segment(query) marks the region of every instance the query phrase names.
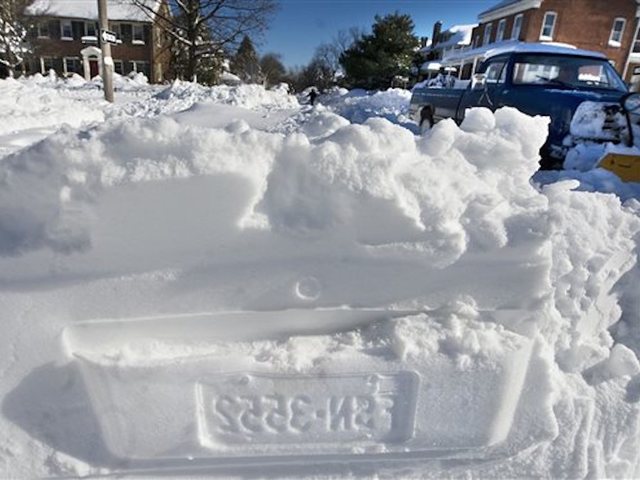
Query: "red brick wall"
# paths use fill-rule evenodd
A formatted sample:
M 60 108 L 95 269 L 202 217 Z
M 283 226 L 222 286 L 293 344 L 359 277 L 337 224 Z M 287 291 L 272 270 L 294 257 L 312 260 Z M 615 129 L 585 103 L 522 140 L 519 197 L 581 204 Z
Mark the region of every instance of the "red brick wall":
M 35 40 L 38 46 L 38 51 L 41 55 L 48 56 L 56 55 L 65 56 L 80 56 L 80 51 L 89 45 L 83 44 L 80 39 L 68 40 L 61 40 L 58 32 L 54 31 L 50 31 L 50 38 L 39 38 Z M 151 52 L 151 42 L 147 41 L 145 45 L 134 45 L 130 43 L 125 43 L 121 45 L 112 46 L 112 56 L 116 59 L 143 60 L 150 61 L 152 57 Z
M 527 28 L 525 40 L 529 42 L 539 41 L 540 33 L 545 12 L 554 10 L 557 14 L 553 42 L 569 43 L 583 49 L 599 51 L 615 62 L 616 67 L 621 73 L 624 67 L 635 30 L 635 17 L 637 5 L 635 0 L 544 0 L 541 8 L 532 11 L 531 20 Z M 608 44 L 614 21 L 618 16 L 627 19 L 623 35 L 622 47 L 613 47 Z
M 82 60 L 81 50 L 91 45 L 99 48 L 99 44 L 83 44 L 78 35 L 74 35 L 74 40 L 60 40 L 60 19 L 52 18 L 46 20 L 49 24 L 49 38 L 35 38 L 36 52 L 36 57 L 52 57 L 56 60 L 56 70 L 62 75 L 62 62 L 64 57 L 73 57 Z M 151 26 L 149 23 L 145 27 L 145 45 L 132 44 L 131 38 L 124 38 L 122 44 L 112 46 L 112 59 L 123 61 L 125 74 L 131 71 L 131 61 L 145 61 L 150 63 L 150 75 L 149 80 L 159 82 L 164 79 L 154 76 L 154 62 L 159 60 L 154 53 L 154 37 Z M 40 71 L 39 60 L 34 64 L 31 73 Z M 168 62 L 165 55 L 160 61 Z M 163 74 L 168 70 L 164 67 Z
M 492 43 L 496 41 L 499 21 L 503 18 L 506 18 L 506 24 L 504 40 L 508 40 L 511 39 L 512 31 L 516 15 L 523 14 L 523 20 L 519 40 L 524 40 L 524 37 L 526 30 L 531 22 L 531 17 L 534 10 L 526 10 L 528 11 L 521 12 L 505 17 L 502 17 L 492 21 L 493 26 L 492 30 L 491 39 Z M 472 43 L 475 39 L 477 46 L 481 46 L 484 39 L 484 31 L 486 23 L 482 23 L 472 31 Z
M 613 60 L 619 72 L 623 72 L 629 51 L 633 42 L 636 29 L 636 22 L 635 18 L 637 5 L 636 0 L 543 0 L 542 6 L 538 9 L 531 9 L 520 13 L 524 14 L 520 39 L 529 42 L 539 42 L 543 19 L 546 11 L 553 11 L 557 13 L 553 41 L 571 44 L 583 49 L 599 51 L 603 53 Z M 614 20 L 618 17 L 622 17 L 627 20 L 624 31 L 621 47 L 614 47 L 609 45 L 609 40 Z M 482 44 L 485 24 L 481 24 L 473 30 L 472 36 L 478 46 Z M 506 37 L 510 38 L 511 31 L 515 14 L 507 17 Z M 495 42 L 499 18 L 492 21 L 493 27 L 490 41 Z

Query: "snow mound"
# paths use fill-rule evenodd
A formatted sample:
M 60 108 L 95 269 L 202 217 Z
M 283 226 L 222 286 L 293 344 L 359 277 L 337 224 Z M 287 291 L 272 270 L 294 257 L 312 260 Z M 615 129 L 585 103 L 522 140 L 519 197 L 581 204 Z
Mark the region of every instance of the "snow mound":
M 178 81 L 150 100 L 146 118 L 115 119 L 81 132 L 66 126 L 39 143 L 3 158 L 0 164 L 0 251 L 1 319 L 8 329 L 0 344 L 13 354 L 0 375 L 6 385 L 2 421 L 4 439 L 2 448 L 14 473 L 20 460 L 50 456 L 44 465 L 28 465 L 29 474 L 117 472 L 122 465 L 161 469 L 173 461 L 244 459 L 271 455 L 300 465 L 321 455 L 345 455 L 341 461 L 412 458 L 401 467 L 407 476 L 552 477 L 633 477 L 638 473 L 640 415 L 637 346 L 617 339 L 637 331 L 637 241 L 640 230 L 637 202 L 602 193 L 574 191 L 584 186 L 573 180 L 543 187 L 529 180 L 538 168 L 538 150 L 546 140 L 548 120 L 510 110 L 471 109 L 460 127 L 448 119 L 420 137 L 385 118 L 366 118 L 386 111 L 398 123 L 410 93 L 396 89 L 376 94 L 334 92 L 335 98 L 296 117 L 275 115 L 301 124 L 292 132 L 270 131 L 263 113 L 296 107 L 297 101 L 282 89 L 268 91 L 259 86 L 204 87 Z M 67 407 L 78 403 L 89 412 L 91 427 L 79 428 L 78 411 Z M 312 407 L 308 434 L 301 433 L 300 405 Z M 278 394 L 294 409 L 277 422 Z M 270 401 L 270 415 L 255 414 Z
M 344 117 L 353 123 L 364 123 L 368 118 L 379 117 L 385 118 L 395 123 L 407 123 L 406 118 L 408 114 L 411 91 L 397 88 L 391 88 L 385 91 L 369 92 L 362 90 L 353 90 L 349 91 L 342 89 L 334 90 L 320 97 L 319 102 L 329 107 L 336 113 Z
M 10 79 L 0 80 L 0 136 L 15 132 L 39 128 L 48 128 L 66 124 L 77 128 L 88 123 L 104 121 L 102 109 L 105 102 L 96 100 L 97 108 L 79 100 L 67 96 L 51 86 L 61 82 L 53 76 L 44 77 L 40 75 L 26 80 L 18 80 Z
M 261 85 L 215 86 L 207 87 L 190 82 L 174 81 L 172 85 L 156 95 L 158 99 L 167 100 L 172 99 L 191 104 L 206 100 L 212 100 L 218 103 L 233 105 L 251 109 L 261 108 L 266 109 L 282 109 L 298 107 L 297 100 L 282 89 L 267 90 Z
M 5 159 L 0 174 L 11 182 L 0 193 L 3 206 L 0 227 L 3 237 L 0 252 L 9 256 L 44 247 L 63 252 L 91 248 L 92 222 L 63 213 L 72 206 L 77 210 L 91 209 L 106 187 L 163 181 L 178 178 L 231 175 L 249 186 L 239 225 L 258 224 L 293 236 L 324 235 L 334 230 L 346 232 L 363 244 L 398 252 L 418 251 L 436 265 L 449 265 L 469 250 L 492 250 L 518 241 L 518 235 L 510 234 L 511 224 L 527 223 L 533 231 L 544 231 L 539 218 L 546 201 L 527 181 L 537 167 L 536 151 L 545 134 L 516 135 L 519 131 L 544 132 L 545 120 L 525 117 L 513 110 L 503 109 L 494 116 L 481 111 L 473 112 L 460 130 L 453 122 L 441 122 L 428 136 L 417 140 L 410 132 L 383 119 L 369 119 L 363 125 L 347 124 L 332 116 L 331 134 L 313 143 L 302 133 L 285 138 L 245 128 L 221 130 L 185 126 L 167 118 L 104 125 L 86 134 L 65 130 L 28 150 Z M 519 205 L 515 210 L 505 205 Z

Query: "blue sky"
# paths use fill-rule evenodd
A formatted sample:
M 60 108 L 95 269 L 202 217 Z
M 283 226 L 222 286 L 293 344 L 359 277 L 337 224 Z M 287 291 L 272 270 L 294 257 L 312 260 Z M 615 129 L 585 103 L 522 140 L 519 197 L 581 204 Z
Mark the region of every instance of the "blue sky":
M 475 23 L 479 13 L 496 4 L 500 0 L 280 0 L 280 9 L 273 20 L 270 29 L 258 43 L 259 53 L 273 52 L 282 54 L 282 59 L 286 66 L 305 65 L 310 59 L 317 45 L 331 40 L 339 30 L 346 30 L 353 26 L 370 29 L 375 14 L 385 14 L 397 11 L 410 14 L 414 20 L 416 26 L 415 31 L 418 36 L 431 36 L 433 25 L 438 19 L 444 22 L 444 28 L 457 24 Z

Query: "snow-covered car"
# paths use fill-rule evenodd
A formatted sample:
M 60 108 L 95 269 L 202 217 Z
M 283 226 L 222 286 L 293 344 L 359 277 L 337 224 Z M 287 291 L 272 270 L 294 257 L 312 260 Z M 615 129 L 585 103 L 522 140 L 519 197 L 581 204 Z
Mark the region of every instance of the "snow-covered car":
M 546 168 L 563 160 L 567 152 L 566 138 L 570 133 L 570 127 L 576 109 L 585 101 L 616 104 L 627 91 L 626 85 L 604 55 L 600 53 L 555 45 L 539 44 L 516 44 L 488 51 L 478 71 L 466 88 L 434 88 L 422 87 L 414 89 L 411 101 L 411 111 L 416 121 L 423 125 L 431 125 L 442 118 L 452 118 L 459 123 L 464 119 L 467 108 L 482 106 L 494 110 L 509 105 L 529 115 L 540 115 L 550 117 L 549 136 L 541 150 L 542 164 Z

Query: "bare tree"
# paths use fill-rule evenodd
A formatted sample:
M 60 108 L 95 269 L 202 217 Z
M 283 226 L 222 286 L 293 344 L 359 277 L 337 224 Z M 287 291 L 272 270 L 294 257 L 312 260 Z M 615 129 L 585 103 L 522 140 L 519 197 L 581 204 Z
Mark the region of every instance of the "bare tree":
M 340 59 L 343 53 L 347 50 L 365 34 L 357 27 L 353 27 L 348 30 L 341 30 L 330 43 L 324 43 L 319 45 L 316 49 L 310 65 L 305 69 L 309 72 L 315 71 L 325 85 L 329 84 L 335 81 L 341 69 Z
M 172 38 L 174 46 L 174 53 L 181 64 L 180 68 L 186 78 L 195 80 L 202 67 L 214 68 L 221 63 L 220 58 L 221 54 L 234 48 L 246 34 L 251 33 L 255 35 L 265 30 L 271 17 L 275 12 L 277 7 L 276 0 L 167 0 L 170 9 L 155 11 L 153 2 L 145 0 L 130 0 L 151 17 L 159 20 L 159 24 Z
M 24 13 L 28 0 L 0 0 L 0 64 L 6 68 L 9 76 L 13 76 L 17 68 L 22 66 L 24 71 L 24 64 L 26 56 L 30 53 L 31 48 L 27 40 L 29 26 Z

